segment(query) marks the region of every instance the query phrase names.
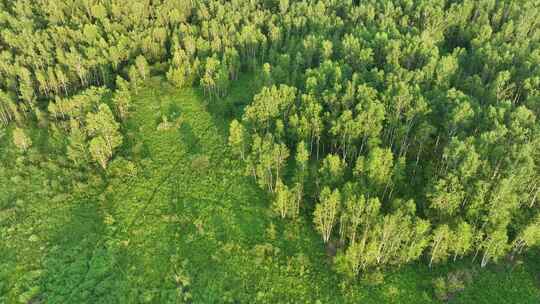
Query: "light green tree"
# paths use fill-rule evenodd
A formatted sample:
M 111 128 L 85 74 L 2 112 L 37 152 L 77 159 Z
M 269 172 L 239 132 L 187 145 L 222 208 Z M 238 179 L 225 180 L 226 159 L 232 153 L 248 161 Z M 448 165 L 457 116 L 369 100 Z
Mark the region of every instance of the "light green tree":
M 457 257 L 461 257 L 467 254 L 470 250 L 473 243 L 473 233 L 472 226 L 465 221 L 461 221 L 458 225 L 456 231 L 452 235 L 452 242 L 450 246 L 451 250 L 454 252 L 454 256 L 453 260 L 456 261 Z
M 452 237 L 451 231 L 447 225 L 443 224 L 436 228 L 433 233 L 433 237 L 431 245 L 431 249 L 429 266 L 431 267 L 433 262 L 437 263 L 443 261 L 447 260 L 449 253 L 449 249 L 451 245 Z
M 70 122 L 70 134 L 68 140 L 67 155 L 70 160 L 77 165 L 82 165 L 86 164 L 89 159 L 88 156 L 88 146 L 87 137 L 85 133 L 81 129 L 77 120 L 73 119 Z
M 339 186 L 343 181 L 344 176 L 346 167 L 346 164 L 338 155 L 334 154 L 330 154 L 325 157 L 319 170 L 320 179 L 324 185 L 335 187 Z
M 90 143 L 90 151 L 95 161 L 96 161 L 105 169 L 108 161 L 112 156 L 114 151 L 122 142 L 122 136 L 119 130 L 119 123 L 116 122 L 110 108 L 105 104 L 100 104 L 97 113 L 88 113 L 86 121 L 87 121 L 87 131 L 93 138 Z
M 230 123 L 228 143 L 234 154 L 239 155 L 243 161 L 245 160 L 246 146 L 246 132 L 242 124 L 235 119 Z
M 131 106 L 131 95 L 129 85 L 129 83 L 121 77 L 117 75 L 116 82 L 117 89 L 114 93 L 113 102 L 116 107 L 117 113 L 121 120 L 127 119 Z
M 146 80 L 150 73 L 150 69 L 147 61 L 145 57 L 141 55 L 140 55 L 136 58 L 135 63 L 136 67 L 140 77 L 143 79 L 141 80 Z
M 19 148 L 21 151 L 26 152 L 32 145 L 32 141 L 30 137 L 28 136 L 24 130 L 18 127 L 16 127 L 13 131 L 13 142 L 17 148 Z
M 316 205 L 314 213 L 314 219 L 315 227 L 322 236 L 325 243 L 329 241 L 338 216 L 339 210 L 340 212 L 341 196 L 339 190 L 332 191 L 326 186 L 321 192 L 319 199 L 319 203 Z
M 90 142 L 89 148 L 90 150 L 91 155 L 96 162 L 104 169 L 106 169 L 108 162 L 112 156 L 112 152 L 109 148 L 105 140 L 101 137 L 94 137 Z
M 290 215 L 291 215 L 295 212 L 294 207 L 294 198 L 292 194 L 286 185 L 279 178 L 276 183 L 275 192 L 275 196 L 274 200 L 273 205 L 274 210 L 282 217 L 280 218 L 285 218 Z

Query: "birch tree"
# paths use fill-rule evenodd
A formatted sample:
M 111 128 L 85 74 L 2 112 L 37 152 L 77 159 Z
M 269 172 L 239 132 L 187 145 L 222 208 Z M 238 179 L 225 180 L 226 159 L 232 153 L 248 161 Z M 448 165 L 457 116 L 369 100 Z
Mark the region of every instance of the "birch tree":
M 314 213 L 314 219 L 315 227 L 322 236 L 325 243 L 329 241 L 339 213 L 340 209 L 341 201 L 341 197 L 340 193 L 337 189 L 333 191 L 326 187 L 321 192 L 319 199 L 319 203 L 316 205 Z

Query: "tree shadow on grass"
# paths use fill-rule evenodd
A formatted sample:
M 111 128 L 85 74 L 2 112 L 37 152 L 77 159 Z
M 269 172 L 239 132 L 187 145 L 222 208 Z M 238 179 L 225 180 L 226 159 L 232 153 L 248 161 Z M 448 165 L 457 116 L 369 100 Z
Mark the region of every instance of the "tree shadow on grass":
M 245 106 L 251 103 L 253 96 L 259 91 L 253 74 L 245 73 L 240 76 L 237 80 L 233 81 L 226 96 L 222 98 L 211 98 L 204 95 L 201 89 L 195 89 L 198 99 L 205 101 L 206 109 L 212 116 L 214 125 L 217 127 L 219 133 L 223 138 L 227 138 L 229 133 L 229 128 L 230 122 L 234 119 L 241 120 Z
M 233 118 L 229 112 L 229 102 L 225 99 L 218 99 L 205 96 L 200 88 L 196 88 L 193 90 L 195 95 L 198 100 L 202 101 L 204 107 L 207 112 L 211 115 L 213 124 L 219 132 L 219 135 L 223 137 L 228 136 L 228 125 Z
M 118 250 L 107 245 L 105 241 L 106 231 L 106 225 L 102 216 L 98 210 L 96 201 L 75 201 L 66 215 L 61 217 L 66 221 L 57 224 L 49 241 L 50 245 L 43 262 L 43 273 L 41 281 L 42 298 L 49 303 L 119 303 L 123 301 L 126 283 L 126 279 L 117 268 L 116 263 L 117 258 L 123 256 Z
M 196 135 L 191 126 L 187 123 L 184 122 L 180 125 L 179 130 L 181 143 L 186 146 L 186 150 L 189 154 L 193 155 L 201 153 L 202 149 L 200 142 L 200 138 Z
M 539 292 L 540 294 L 540 249 L 538 248 L 532 248 L 525 256 L 524 261 L 525 265 L 525 270 L 529 273 L 531 277 L 535 279 L 535 285 Z

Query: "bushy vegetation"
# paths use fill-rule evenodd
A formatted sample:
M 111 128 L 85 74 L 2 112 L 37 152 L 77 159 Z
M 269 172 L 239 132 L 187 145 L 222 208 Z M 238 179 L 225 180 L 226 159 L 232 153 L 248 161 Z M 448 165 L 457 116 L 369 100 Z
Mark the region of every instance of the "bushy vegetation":
M 232 144 L 246 163 L 254 178 L 275 197 L 275 205 L 282 217 L 296 217 L 300 208 L 313 213 L 314 227 L 320 234 L 325 243 L 336 242 L 340 248 L 337 259 L 339 270 L 348 276 L 387 265 L 402 265 L 425 256 L 429 266 L 470 255 L 483 266 L 538 244 L 540 223 L 537 203 L 538 155 L 539 150 L 537 64 L 539 30 L 536 24 L 537 8 L 523 15 L 516 3 L 489 1 L 455 3 L 367 1 L 350 7 L 345 3 L 319 3 L 314 11 L 304 12 L 301 4 L 286 8 L 287 14 L 307 16 L 306 32 L 285 38 L 286 51 L 269 50 L 266 84 L 246 108 L 240 124 L 236 121 L 231 124 Z M 282 78 L 278 72 L 292 66 L 301 68 Z M 287 176 L 285 168 L 290 162 L 292 167 Z M 322 24 L 319 29 L 310 22 Z
M 364 302 L 429 303 L 435 301 L 490 303 L 500 301 L 539 302 L 538 272 L 540 235 L 540 128 L 536 117 L 540 114 L 540 11 L 534 1 L 378 1 L 328 0 L 306 1 L 270 0 L 253 1 L 187 0 L 135 1 L 33 1 L 0 1 L 0 266 L 0 303 L 191 303 Z

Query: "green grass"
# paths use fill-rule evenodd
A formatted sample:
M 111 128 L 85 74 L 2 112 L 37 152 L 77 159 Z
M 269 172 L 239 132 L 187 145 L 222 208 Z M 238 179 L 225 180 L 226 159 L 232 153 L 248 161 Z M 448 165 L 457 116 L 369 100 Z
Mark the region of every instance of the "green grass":
M 23 303 L 39 299 L 45 303 L 317 303 L 437 303 L 433 296 L 433 279 L 455 269 L 474 269 L 474 280 L 463 291 L 452 298 L 452 303 L 538 303 L 540 298 L 539 282 L 540 260 L 537 253 L 511 266 L 493 266 L 480 270 L 477 265 L 466 261 L 430 269 L 423 262 L 384 272 L 384 284 L 369 285 L 364 281 L 344 283 L 333 271 L 322 242 L 312 229 L 308 217 L 292 222 L 279 220 L 270 212 L 269 199 L 244 172 L 241 163 L 231 157 L 226 141 L 228 124 L 233 117 L 238 117 L 254 90 L 253 82 L 248 74 L 237 81 L 228 97 L 222 100 L 207 101 L 198 89 L 174 89 L 159 78 L 153 78 L 137 93 L 131 117 L 125 127 L 125 142 L 108 175 L 81 173 L 66 167 L 59 153 L 57 157 L 33 151 L 16 162 L 17 154 L 4 136 L 0 150 L 4 170 L 0 174 L 0 183 L 5 186 L 0 193 L 0 303 Z M 157 130 L 164 115 L 173 123 L 165 130 Z M 128 174 L 128 162 L 137 169 Z M 47 143 L 40 143 L 39 147 L 48 147 Z

